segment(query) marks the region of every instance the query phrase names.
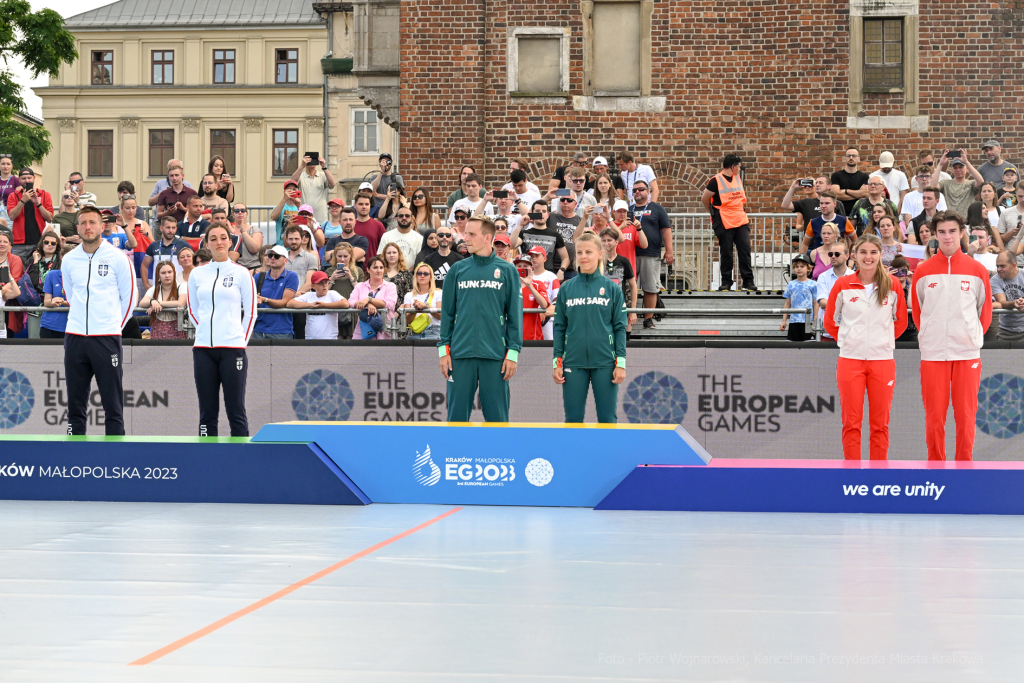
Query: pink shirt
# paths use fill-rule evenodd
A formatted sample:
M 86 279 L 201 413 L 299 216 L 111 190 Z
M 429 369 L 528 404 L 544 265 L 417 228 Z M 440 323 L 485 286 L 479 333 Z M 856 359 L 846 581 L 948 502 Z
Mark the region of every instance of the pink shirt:
M 357 284 L 353 289 L 349 298 L 349 302 L 356 302 L 368 297 L 385 300 L 387 311 L 384 319 L 389 320 L 394 317 L 397 300 L 397 289 L 393 283 L 383 281 L 376 290 L 370 286 L 369 281 L 365 281 Z M 352 339 L 362 339 L 361 328 L 358 318 L 356 320 Z M 383 328 L 377 335 L 376 339 L 390 339 L 390 335 Z M 372 293 L 376 291 L 376 296 Z

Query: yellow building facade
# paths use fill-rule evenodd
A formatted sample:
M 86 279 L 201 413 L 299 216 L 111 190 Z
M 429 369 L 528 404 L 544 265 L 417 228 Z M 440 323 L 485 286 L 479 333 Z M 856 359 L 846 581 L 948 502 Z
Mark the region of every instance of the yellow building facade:
M 75 170 L 84 174 L 87 188 L 104 206 L 116 203 L 116 184 L 131 179 L 143 205 L 157 182 L 165 177 L 167 160 L 182 159 L 186 177 L 196 188 L 213 154 L 225 157 L 235 186 L 235 199 L 253 205 L 275 205 L 281 197 L 283 184 L 306 152 L 314 151 L 327 158 L 338 185 L 332 194 L 346 199 L 362 176 L 377 168 L 378 154 L 392 149 L 392 131 L 357 97 L 355 77 L 337 71 L 338 55 L 352 54 L 347 31 L 335 31 L 329 48 L 327 24 L 307 1 L 285 0 L 272 6 L 252 0 L 230 6 L 238 14 L 219 13 L 216 4 L 184 19 L 171 4 L 148 0 L 124 0 L 68 19 L 66 28 L 74 34 L 80 59 L 35 93 L 42 98 L 44 123 L 51 135 L 52 151 L 41 164 L 45 178 L 64 180 Z M 332 75 L 330 149 L 325 151 L 325 76 L 320 62 L 330 50 Z M 348 125 L 342 125 L 337 109 L 347 110 Z

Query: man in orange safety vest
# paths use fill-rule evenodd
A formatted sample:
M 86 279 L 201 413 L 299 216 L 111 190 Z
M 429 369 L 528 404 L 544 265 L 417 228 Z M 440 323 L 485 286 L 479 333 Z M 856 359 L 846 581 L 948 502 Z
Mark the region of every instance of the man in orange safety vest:
M 735 245 L 738 258 L 743 290 L 757 291 L 751 263 L 749 220 L 743 206 L 747 201 L 740 173 L 742 166 L 740 156 L 728 153 L 723 160 L 721 172 L 710 179 L 700 200 L 711 215 L 713 231 L 719 243 L 721 280 L 719 291 L 729 291 L 733 285 L 733 249 Z

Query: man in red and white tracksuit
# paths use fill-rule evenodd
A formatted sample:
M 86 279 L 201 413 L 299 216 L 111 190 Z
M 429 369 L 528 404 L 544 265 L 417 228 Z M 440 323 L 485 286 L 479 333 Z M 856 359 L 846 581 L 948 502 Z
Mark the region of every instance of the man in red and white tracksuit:
M 926 440 L 929 460 L 945 460 L 945 420 L 951 397 L 956 426 L 956 460 L 972 461 L 978 394 L 982 370 L 980 354 L 984 335 L 992 320 L 991 288 L 987 270 L 978 262 L 961 252 L 961 236 L 965 228 L 963 221 L 954 211 L 937 212 L 932 221 L 932 233 L 939 243 L 939 249 L 934 256 L 922 263 L 915 272 L 911 291 L 913 319 L 918 328 L 921 357 L 921 388 L 926 417 Z

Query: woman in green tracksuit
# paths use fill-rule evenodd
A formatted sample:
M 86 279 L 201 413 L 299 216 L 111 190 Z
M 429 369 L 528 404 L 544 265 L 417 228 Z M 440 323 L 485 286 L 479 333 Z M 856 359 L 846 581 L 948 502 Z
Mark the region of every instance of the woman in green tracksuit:
M 588 391 L 592 385 L 599 423 L 617 423 L 617 387 L 625 378 L 626 335 L 627 313 L 621 288 L 601 272 L 602 244 L 596 234 L 587 231 L 576 240 L 577 277 L 564 282 L 559 290 L 554 319 L 554 349 L 553 376 L 556 384 L 562 384 L 566 423 L 583 423 Z

